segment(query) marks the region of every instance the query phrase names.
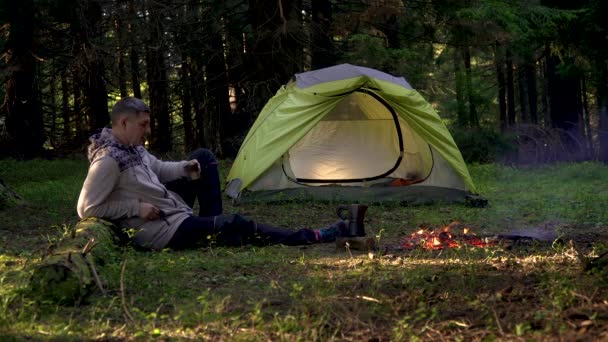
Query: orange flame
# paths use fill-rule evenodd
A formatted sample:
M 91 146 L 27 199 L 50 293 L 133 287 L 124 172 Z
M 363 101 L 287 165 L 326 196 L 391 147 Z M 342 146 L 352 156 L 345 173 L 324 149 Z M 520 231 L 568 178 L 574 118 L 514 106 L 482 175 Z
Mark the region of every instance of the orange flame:
M 446 248 L 455 248 L 465 245 L 469 245 L 477 247 L 486 247 L 495 245 L 495 242 L 484 241 L 484 240 L 477 237 L 468 227 L 463 227 L 463 235 L 453 235 L 450 231 L 457 226 L 460 225 L 461 222 L 455 221 L 437 230 L 430 230 L 423 227 L 419 227 L 420 229 L 403 240 L 402 245 L 403 249 L 412 249 L 419 248 L 433 250 L 438 250 Z

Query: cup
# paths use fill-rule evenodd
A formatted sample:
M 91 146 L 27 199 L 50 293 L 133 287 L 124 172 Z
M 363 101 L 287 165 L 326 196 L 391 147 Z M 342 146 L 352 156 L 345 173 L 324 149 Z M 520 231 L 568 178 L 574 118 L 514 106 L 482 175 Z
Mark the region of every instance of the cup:
M 185 168 L 188 175 L 191 180 L 196 180 L 200 178 L 200 174 L 201 172 L 200 167 L 198 162 L 194 160 L 187 162 Z

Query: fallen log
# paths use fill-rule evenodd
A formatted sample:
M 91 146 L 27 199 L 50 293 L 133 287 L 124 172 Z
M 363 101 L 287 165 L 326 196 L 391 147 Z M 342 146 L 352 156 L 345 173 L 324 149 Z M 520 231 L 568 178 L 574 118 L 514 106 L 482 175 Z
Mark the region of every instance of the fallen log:
M 54 246 L 50 247 L 40 265 L 36 266 L 30 279 L 30 290 L 33 297 L 42 302 L 48 302 L 69 305 L 84 299 L 97 287 L 104 293 L 103 283 L 97 271 L 106 264 L 119 262 L 121 257 L 119 245 L 120 239 L 118 235 L 118 228 L 110 222 L 95 218 L 88 218 L 78 222 L 69 235 L 61 240 Z

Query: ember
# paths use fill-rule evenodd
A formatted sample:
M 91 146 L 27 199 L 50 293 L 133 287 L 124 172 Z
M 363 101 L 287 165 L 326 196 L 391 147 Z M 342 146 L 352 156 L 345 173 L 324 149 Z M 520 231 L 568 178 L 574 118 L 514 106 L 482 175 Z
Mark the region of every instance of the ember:
M 497 241 L 490 241 L 477 237 L 475 233 L 471 232 L 469 228 L 465 227 L 463 229 L 463 234 L 458 234 L 452 233 L 460 224 L 459 222 L 455 221 L 437 230 L 432 230 L 422 227 L 416 232 L 412 233 L 410 237 L 404 238 L 401 247 L 410 250 L 418 248 L 433 250 L 439 250 L 447 248 L 453 248 L 468 245 L 479 247 L 486 247 L 495 245 Z

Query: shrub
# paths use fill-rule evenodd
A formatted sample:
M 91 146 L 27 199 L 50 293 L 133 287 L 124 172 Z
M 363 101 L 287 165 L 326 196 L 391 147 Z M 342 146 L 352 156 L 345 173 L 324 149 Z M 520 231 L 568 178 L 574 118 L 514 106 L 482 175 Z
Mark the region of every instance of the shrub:
M 452 127 L 451 130 L 453 137 L 457 145 L 460 149 L 466 163 L 490 163 L 500 160 L 506 154 L 514 150 L 515 146 L 512 136 L 507 135 L 503 135 L 492 129 L 480 127 L 476 128 L 460 127 Z

